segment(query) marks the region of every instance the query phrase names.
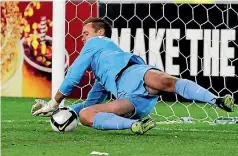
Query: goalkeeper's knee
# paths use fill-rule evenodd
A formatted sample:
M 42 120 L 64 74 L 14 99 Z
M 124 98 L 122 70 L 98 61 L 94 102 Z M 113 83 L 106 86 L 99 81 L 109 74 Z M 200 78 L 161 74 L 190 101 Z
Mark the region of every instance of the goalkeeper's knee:
M 89 126 L 92 127 L 95 116 L 97 112 L 92 108 L 86 108 L 82 109 L 79 113 L 79 115 L 81 124 L 85 126 Z

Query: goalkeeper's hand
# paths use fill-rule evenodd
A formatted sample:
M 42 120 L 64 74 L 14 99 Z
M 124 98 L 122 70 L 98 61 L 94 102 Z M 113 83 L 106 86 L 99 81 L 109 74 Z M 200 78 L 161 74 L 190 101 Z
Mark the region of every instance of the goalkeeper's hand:
M 32 106 L 31 112 L 33 116 L 40 116 L 47 117 L 51 116 L 54 111 L 58 109 L 59 105 L 55 100 L 50 100 L 49 102 L 39 99 L 34 100 L 36 101 L 36 104 Z

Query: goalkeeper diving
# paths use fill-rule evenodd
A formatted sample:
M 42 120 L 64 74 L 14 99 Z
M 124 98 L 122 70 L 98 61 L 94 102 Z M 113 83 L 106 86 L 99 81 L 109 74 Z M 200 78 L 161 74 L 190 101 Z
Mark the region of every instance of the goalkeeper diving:
M 53 111 L 57 110 L 61 101 L 67 97 L 72 92 L 73 88 L 79 84 L 86 70 L 91 68 L 95 76 L 95 82 L 86 99 L 83 103 L 76 104 L 69 106 L 72 109 L 78 114 L 81 124 L 95 129 L 104 130 L 117 130 L 130 129 L 137 134 L 143 134 L 156 126 L 154 121 L 150 118 L 146 117 L 153 109 L 157 103 L 161 92 L 166 92 L 175 93 L 189 100 L 195 100 L 215 105 L 228 112 L 232 112 L 234 107 L 234 100 L 230 94 L 223 97 L 218 97 L 194 82 L 186 79 L 182 79 L 171 76 L 162 71 L 157 67 L 151 65 L 147 65 L 141 57 L 124 51 L 111 40 L 112 30 L 111 26 L 104 20 L 99 18 L 90 18 L 84 23 L 82 33 L 82 41 L 84 42 L 84 46 L 81 51 L 80 54 L 69 68 L 64 80 L 56 94 L 49 102 L 45 102 L 42 100 L 37 100 L 36 104 L 32 106 L 32 116 L 50 116 Z M 114 95 L 116 99 L 110 102 L 104 102 L 108 97 L 109 93 Z

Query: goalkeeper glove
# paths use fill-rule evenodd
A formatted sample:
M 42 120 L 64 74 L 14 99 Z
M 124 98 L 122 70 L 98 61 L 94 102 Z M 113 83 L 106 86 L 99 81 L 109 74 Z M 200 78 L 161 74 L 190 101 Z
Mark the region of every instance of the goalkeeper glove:
M 59 105 L 54 99 L 53 101 L 53 99 L 48 102 L 40 99 L 36 99 L 35 102 L 36 100 L 36 104 L 32 106 L 31 112 L 33 116 L 42 116 L 47 117 L 51 116 L 54 111 L 58 109 Z

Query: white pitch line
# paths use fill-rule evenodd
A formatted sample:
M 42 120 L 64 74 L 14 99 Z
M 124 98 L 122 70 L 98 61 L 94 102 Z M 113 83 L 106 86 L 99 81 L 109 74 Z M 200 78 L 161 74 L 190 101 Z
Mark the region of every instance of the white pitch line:
M 17 122 L 18 123 L 30 122 L 34 123 L 32 122 L 38 122 L 36 123 L 41 122 L 49 122 L 49 120 L 2 120 L 1 123 L 13 123 Z
M 185 132 L 183 131 L 192 132 L 220 132 L 224 133 L 222 132 L 227 133 L 237 133 L 237 131 L 225 130 L 221 130 L 215 129 L 217 130 L 213 129 L 215 130 L 207 129 L 200 129 L 190 128 L 186 129 L 178 128 L 165 128 L 159 127 L 161 128 L 156 127 L 152 129 L 156 130 L 169 131 L 181 131 Z
M 170 131 L 181 131 L 185 132 L 183 131 L 194 132 L 217 132 L 232 133 L 238 133 L 237 131 L 226 130 L 222 130 L 214 129 L 213 130 L 209 129 L 201 129 L 189 128 L 185 130 L 186 129 L 178 128 L 164 128 L 161 126 L 159 126 L 164 124 L 160 122 L 157 122 L 157 124 L 161 124 L 156 127 L 152 129 L 155 130 Z M 15 122 L 20 123 L 30 123 L 28 122 L 35 123 L 44 122 L 48 123 L 51 121 L 47 120 L 2 120 L 1 123 L 17 123 Z M 82 125 L 80 123 L 80 121 L 78 125 Z

